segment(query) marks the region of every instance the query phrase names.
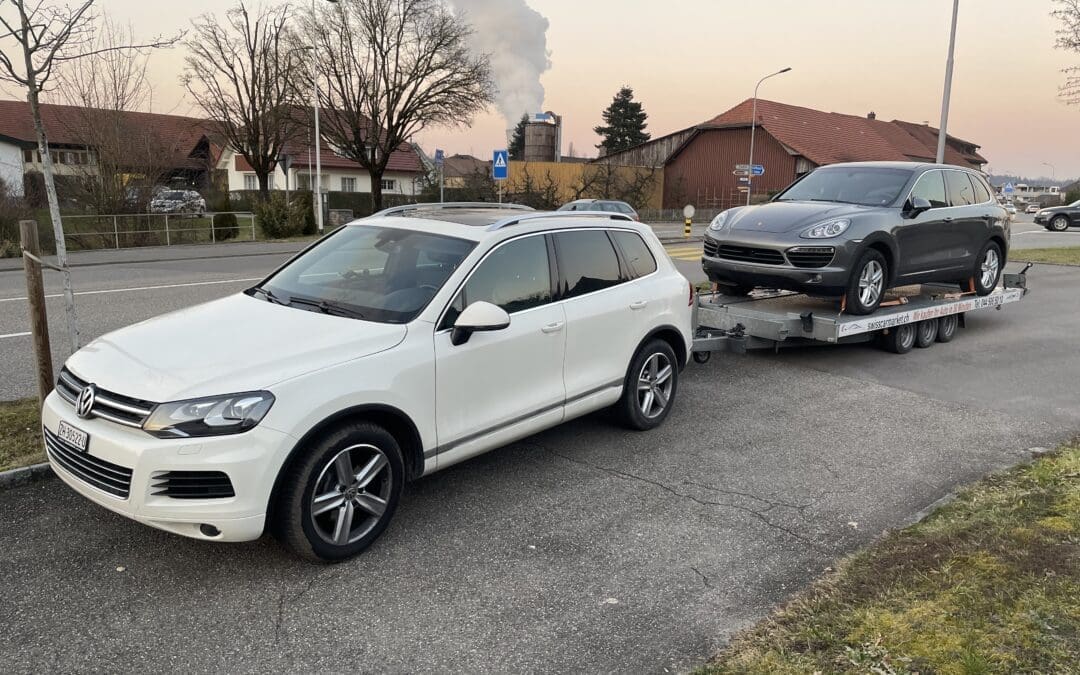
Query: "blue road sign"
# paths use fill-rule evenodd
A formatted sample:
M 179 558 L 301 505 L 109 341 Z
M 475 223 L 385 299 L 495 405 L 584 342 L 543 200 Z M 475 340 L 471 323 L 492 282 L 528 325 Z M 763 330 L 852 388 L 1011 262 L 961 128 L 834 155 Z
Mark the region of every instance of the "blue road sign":
M 506 180 L 508 177 L 508 165 L 509 159 L 508 154 L 508 150 L 495 150 L 493 154 L 492 173 L 493 180 Z
M 1008 194 L 1012 194 L 1015 190 L 1013 184 L 1010 182 L 1005 185 L 1003 189 L 1003 193 Z
M 765 169 L 763 165 L 755 164 L 751 168 L 751 172 L 753 176 L 761 176 L 765 174 Z
M 436 149 L 434 159 L 435 164 L 438 166 L 442 166 L 444 162 L 445 156 L 443 149 Z

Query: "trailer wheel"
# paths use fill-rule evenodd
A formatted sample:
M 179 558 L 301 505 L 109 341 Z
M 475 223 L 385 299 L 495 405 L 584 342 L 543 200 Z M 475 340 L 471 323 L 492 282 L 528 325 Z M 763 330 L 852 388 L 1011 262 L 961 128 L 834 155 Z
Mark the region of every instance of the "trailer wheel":
M 920 321 L 916 326 L 916 335 L 915 346 L 919 348 L 927 348 L 933 345 L 936 339 L 939 325 L 937 319 Z
M 955 314 L 938 318 L 938 327 L 936 340 L 941 343 L 946 343 L 952 340 L 956 333 L 959 323 L 959 317 Z
M 882 345 L 885 350 L 898 354 L 905 354 L 911 351 L 916 341 L 916 326 L 909 323 L 889 329 L 888 333 L 882 335 Z
M 693 352 L 693 358 L 696 363 L 701 364 L 706 364 L 710 359 L 713 352 L 705 351 L 703 352 Z

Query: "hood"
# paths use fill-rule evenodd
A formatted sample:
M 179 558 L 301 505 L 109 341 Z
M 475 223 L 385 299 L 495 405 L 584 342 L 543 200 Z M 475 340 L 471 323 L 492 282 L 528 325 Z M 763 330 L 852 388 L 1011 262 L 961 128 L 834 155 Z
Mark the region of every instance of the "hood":
M 229 297 L 170 313 L 113 332 L 91 342 L 68 359 L 67 366 L 79 377 L 118 394 L 158 402 L 265 389 L 283 380 L 389 349 L 404 340 L 407 330 L 405 325 L 368 322 L 278 305 L 239 293 Z
M 728 231 L 750 231 L 778 233 L 800 230 L 831 219 L 857 215 L 879 207 L 870 207 L 858 205 L 826 202 L 789 201 L 791 202 L 774 202 L 742 208 L 729 216 Z

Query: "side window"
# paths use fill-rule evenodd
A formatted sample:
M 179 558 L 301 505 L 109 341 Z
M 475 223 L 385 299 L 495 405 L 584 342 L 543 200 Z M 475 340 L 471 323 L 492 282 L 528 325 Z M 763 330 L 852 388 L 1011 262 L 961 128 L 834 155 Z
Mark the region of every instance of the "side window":
M 639 235 L 633 232 L 621 231 L 611 231 L 612 235 L 621 249 L 628 266 L 635 277 L 643 277 L 657 270 L 656 261 L 648 247 Z
M 478 301 L 491 302 L 511 314 L 542 305 L 551 301 L 551 280 L 547 247 L 544 236 L 530 236 L 503 244 L 485 258 L 471 276 L 450 306 L 439 328 L 447 328 L 453 325 L 459 315 L 468 305 Z
M 977 203 L 984 203 L 990 201 L 990 194 L 985 184 L 981 178 L 972 174 L 968 174 L 968 177 L 971 181 L 974 187 L 976 200 Z
M 911 193 L 911 198 L 919 197 L 925 199 L 930 203 L 932 208 L 940 208 L 949 206 L 946 194 L 943 172 L 939 171 L 931 171 L 924 174 L 917 182 Z
M 631 215 L 635 212 L 628 204 L 620 203 L 616 205 L 621 212 L 627 215 Z
M 944 172 L 948 188 L 949 198 L 949 202 L 951 206 L 962 206 L 971 205 L 975 203 L 974 189 L 965 172 L 961 171 L 950 170 Z
M 605 289 L 617 285 L 623 281 L 616 253 L 605 231 L 601 230 L 585 230 L 581 231 L 558 233 L 554 235 L 558 256 L 559 268 L 565 284 L 564 297 L 570 298 Z

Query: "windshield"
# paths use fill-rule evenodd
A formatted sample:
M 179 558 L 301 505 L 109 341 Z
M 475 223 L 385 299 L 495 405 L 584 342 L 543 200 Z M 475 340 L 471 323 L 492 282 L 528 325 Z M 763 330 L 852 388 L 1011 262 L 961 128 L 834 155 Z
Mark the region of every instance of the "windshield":
M 345 227 L 323 240 L 258 287 L 266 300 L 305 309 L 384 323 L 405 323 L 417 317 L 475 245 L 472 241 L 406 230 L 358 225 Z
M 893 203 L 899 196 L 912 175 L 911 170 L 886 168 L 858 167 L 836 167 L 816 170 L 778 196 L 775 201 L 823 201 L 856 204 L 870 206 L 883 206 Z
M 1071 208 L 1080 208 L 1080 200 L 1078 200 L 1068 205 Z
M 159 199 L 170 201 L 179 201 L 185 199 L 185 193 L 181 191 L 167 191 L 159 194 Z

